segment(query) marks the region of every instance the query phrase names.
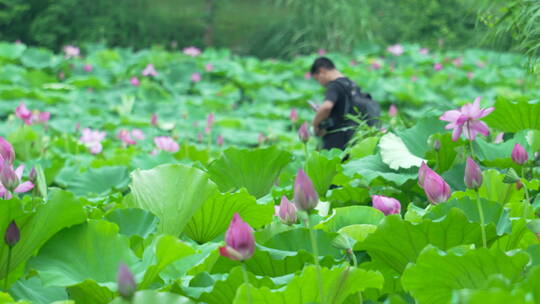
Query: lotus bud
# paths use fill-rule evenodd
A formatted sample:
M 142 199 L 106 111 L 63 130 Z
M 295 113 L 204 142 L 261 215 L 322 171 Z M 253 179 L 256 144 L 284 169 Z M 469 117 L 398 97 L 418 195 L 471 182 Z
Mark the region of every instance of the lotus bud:
M 20 238 L 20 231 L 15 221 L 13 219 L 6 230 L 5 235 L 5 242 L 9 247 L 13 247 L 14 246 L 19 242 Z
M 282 222 L 288 225 L 292 225 L 292 224 L 296 223 L 297 219 L 296 209 L 294 205 L 288 200 L 286 196 L 283 196 L 280 203 L 279 208 L 278 214 Z
M 7 162 L 11 165 L 15 159 L 15 152 L 13 147 L 5 138 L 0 136 L 0 161 L 3 162 Z
M 481 169 L 471 157 L 468 157 L 466 163 L 464 179 L 465 185 L 470 189 L 478 189 L 482 184 L 483 178 Z
M 230 225 L 226 233 L 225 240 L 226 245 L 219 248 L 219 251 L 222 256 L 229 258 L 233 260 L 238 260 L 242 261 L 251 258 L 255 249 L 255 241 L 252 227 L 241 219 L 238 213 L 235 213 Z
M 389 108 L 388 113 L 390 117 L 396 117 L 398 113 L 398 109 L 397 108 L 393 103 Z
M 140 80 L 136 77 L 132 77 L 130 80 L 130 82 L 132 85 L 136 87 L 140 86 Z
M 516 164 L 521 165 L 522 165 L 528 161 L 528 154 L 524 148 L 518 143 L 517 142 L 514 147 L 511 154 L 512 159 Z
M 304 122 L 301 126 L 298 131 L 298 135 L 300 139 L 303 143 L 305 143 L 309 140 L 310 134 L 309 136 L 308 123 L 306 122 Z
M 294 203 L 298 210 L 307 211 L 312 209 L 316 207 L 319 201 L 317 192 L 316 192 L 312 182 L 308 175 L 301 169 L 299 169 L 296 178 L 294 188 Z
M 290 117 L 291 122 L 294 123 L 298 121 L 298 113 L 296 109 L 294 107 L 292 110 L 291 108 L 289 119 Z
M 151 125 L 153 126 L 157 126 L 158 122 L 158 116 L 154 113 L 153 115 L 152 113 L 151 120 Z
M 223 146 L 224 142 L 224 137 L 222 135 L 218 135 L 217 140 L 217 145 L 219 146 Z
M 441 147 L 441 143 L 440 140 L 436 139 L 433 142 L 433 149 L 436 151 L 440 151 Z
M 0 181 L 2 184 L 8 191 L 13 192 L 14 189 L 18 186 L 20 182 L 19 178 L 14 170 L 10 164 L 6 162 L 4 162 L 4 163 L 0 165 Z
M 449 185 L 445 182 L 443 178 L 437 174 L 437 173 L 430 169 L 430 171 L 427 171 L 424 178 L 423 186 L 425 193 L 429 200 L 432 204 L 436 204 L 447 201 L 451 194 L 451 190 Z
M 117 277 L 118 292 L 122 298 L 128 301 L 132 299 L 134 294 L 136 290 L 136 284 L 135 279 L 133 274 L 125 264 L 120 264 Z
M 372 203 L 373 207 L 379 210 L 385 214 L 385 215 L 396 214 L 400 214 L 401 210 L 401 205 L 399 201 L 397 199 L 389 197 L 378 195 L 373 195 L 372 198 Z
M 420 187 L 423 187 L 426 174 L 431 171 L 432 171 L 426 164 L 425 162 L 422 162 L 418 172 L 418 185 L 419 183 Z

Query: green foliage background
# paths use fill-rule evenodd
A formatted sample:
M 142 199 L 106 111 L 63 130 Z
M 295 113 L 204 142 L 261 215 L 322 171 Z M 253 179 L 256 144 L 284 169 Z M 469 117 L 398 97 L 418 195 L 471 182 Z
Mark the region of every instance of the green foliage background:
M 190 45 L 224 47 L 239 53 L 265 57 L 284 57 L 311 52 L 320 48 L 336 51 L 347 52 L 367 41 L 384 45 L 401 42 L 416 42 L 429 47 L 437 46 L 440 38 L 444 40 L 445 46 L 460 49 L 476 45 L 486 28 L 483 24 L 477 25 L 477 8 L 472 6 L 471 1 L 461 0 L 403 0 L 399 1 L 355 0 L 336 0 L 332 1 L 314 0 L 202 0 L 196 1 L 176 0 L 0 0 L 0 39 L 12 41 L 19 39 L 28 44 L 43 46 L 57 50 L 69 43 L 80 45 L 89 42 L 104 42 L 110 46 L 127 46 L 139 49 L 159 44 L 169 47 L 172 41 L 177 41 L 178 48 Z M 213 29 L 213 41 L 205 41 L 204 36 L 208 27 Z

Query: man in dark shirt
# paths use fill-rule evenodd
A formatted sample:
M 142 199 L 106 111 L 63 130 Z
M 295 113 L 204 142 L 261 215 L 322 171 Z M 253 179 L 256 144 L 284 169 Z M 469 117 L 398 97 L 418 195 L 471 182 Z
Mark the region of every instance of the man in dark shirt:
M 350 80 L 337 70 L 333 62 L 329 59 L 325 57 L 319 57 L 314 61 L 310 72 L 314 79 L 327 88 L 323 104 L 319 107 L 313 121 L 314 130 L 316 135 L 322 137 L 323 143 L 323 149 L 329 149 L 336 148 L 344 150 L 346 145 L 353 136 L 356 123 L 344 117 L 350 113 L 346 113 L 347 92 L 344 83 L 351 82 Z M 321 126 L 321 122 L 326 121 L 329 117 L 334 124 L 329 128 L 325 129 Z

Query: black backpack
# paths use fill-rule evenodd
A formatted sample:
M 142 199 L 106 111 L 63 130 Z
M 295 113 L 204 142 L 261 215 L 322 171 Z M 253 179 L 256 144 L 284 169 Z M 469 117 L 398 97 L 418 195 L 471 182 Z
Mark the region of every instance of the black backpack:
M 361 89 L 352 81 L 347 78 L 340 78 L 335 81 L 340 84 L 347 93 L 344 114 L 344 121 L 347 121 L 346 115 L 350 114 L 356 116 L 365 121 L 366 121 L 367 125 L 372 126 L 377 125 L 379 122 L 378 118 L 380 117 L 380 106 L 378 102 L 372 99 L 370 94 L 361 92 Z

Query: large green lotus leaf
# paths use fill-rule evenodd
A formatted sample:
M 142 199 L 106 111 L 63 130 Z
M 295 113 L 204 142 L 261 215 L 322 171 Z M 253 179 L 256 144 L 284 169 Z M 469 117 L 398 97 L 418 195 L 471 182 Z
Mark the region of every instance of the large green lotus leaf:
M 314 263 L 313 255 L 304 250 L 296 252 L 294 251 L 285 251 L 273 249 L 261 246 L 257 246 L 254 255 L 249 259 L 244 262 L 249 272 L 259 276 L 278 277 L 297 272 L 301 270 L 308 263 Z M 220 256 L 216 253 L 216 258 L 211 260 L 208 264 L 207 268 L 210 273 L 228 273 L 235 267 L 240 266 L 242 263 L 238 261 L 234 261 L 224 257 Z
M 70 299 L 74 300 L 78 304 L 106 304 L 111 302 L 115 297 L 115 293 L 108 288 L 100 285 L 92 280 L 88 280 L 76 285 L 68 287 L 67 289 Z
M 518 202 L 522 200 L 524 196 L 524 189 L 518 190 L 514 184 L 507 184 L 503 182 L 504 178 L 504 174 L 499 173 L 498 170 L 490 169 L 483 171 L 483 181 L 482 185 L 478 190 L 481 197 L 493 201 L 498 202 L 504 205 L 509 202 Z
M 144 170 L 151 169 L 159 165 L 174 163 L 176 162 L 175 158 L 170 152 L 161 151 L 155 155 L 145 154 L 138 154 L 132 158 L 131 163 L 133 168 L 138 168 Z
M 379 141 L 379 137 L 368 137 L 363 139 L 357 143 L 351 148 L 349 153 L 350 155 L 350 159 L 357 159 L 373 154 L 377 145 Z
M 332 158 L 329 158 L 315 151 L 310 154 L 306 162 L 305 167 L 306 172 L 312 181 L 315 188 L 319 196 L 320 197 L 324 198 L 329 187 L 332 183 L 333 178 L 337 172 L 337 166 L 340 164 L 341 160 L 340 158 L 336 156 Z
M 368 188 L 356 187 L 348 184 L 341 187 L 332 189 L 329 192 L 327 196 L 327 200 L 331 203 L 333 207 L 337 207 L 351 205 L 358 205 L 362 204 L 364 205 L 371 201 Z
M 413 127 L 409 129 L 402 131 L 397 132 L 397 134 L 411 153 L 416 156 L 423 158 L 426 152 L 432 148 L 428 144 L 428 139 L 432 134 L 445 132 L 444 127 L 446 123 L 440 120 L 434 115 L 430 115 L 427 117 L 422 119 Z
M 480 223 L 480 217 L 476 199 L 466 197 L 449 201 L 443 204 L 439 204 L 430 209 L 429 212 L 424 215 L 424 218 L 428 218 L 432 220 L 442 219 L 447 215 L 450 209 L 454 208 L 458 208 L 465 214 L 469 221 L 473 222 Z M 497 226 L 497 234 L 510 233 L 512 229 L 512 224 L 509 217 L 509 212 L 503 208 L 502 204 L 484 199 L 479 200 L 483 211 L 485 224 L 492 224 Z M 472 193 L 473 197 L 476 193 Z
M 17 300 L 27 300 L 37 304 L 48 304 L 55 301 L 68 300 L 68 295 L 65 289 L 60 287 L 44 287 L 39 277 L 35 276 L 28 279 L 22 279 L 13 284 L 9 292 Z
M 364 243 L 357 243 L 355 247 L 361 250 L 366 250 L 373 260 L 386 264 L 398 273 L 402 273 L 408 263 L 415 261 L 418 255 L 425 246 L 431 244 L 445 250 L 456 246 L 463 245 L 474 244 L 481 247 L 481 233 L 479 224 L 469 222 L 467 218 L 463 212 L 455 208 L 450 210 L 445 218 L 441 220 L 432 220 L 426 219 L 419 224 L 413 224 L 404 220 L 398 215 L 391 215 L 387 216 L 374 233 L 369 234 Z M 488 242 L 495 234 L 494 229 L 492 226 L 487 232 Z
M 157 216 L 160 220 L 158 228 L 158 232 L 178 236 L 181 234 L 191 218 L 206 201 L 217 194 L 217 187 L 214 183 L 210 181 L 206 173 L 198 169 L 180 164 L 172 164 L 168 165 L 162 165 L 150 170 L 136 170 L 131 174 L 132 180 L 130 187 L 133 194 L 133 206 L 148 210 Z
M 208 280 L 208 274 L 204 273 L 206 279 L 199 284 L 195 282 L 197 278 L 194 278 L 190 283 L 190 287 L 182 287 L 188 296 L 195 298 L 199 301 L 210 304 L 221 304 L 232 303 L 238 287 L 245 283 L 244 275 L 242 267 L 235 267 L 230 271 L 228 275 L 218 275 L 222 278 L 214 280 Z M 269 277 L 262 277 L 258 278 L 253 274 L 248 272 L 248 279 L 251 285 L 257 288 L 265 286 L 271 288 L 275 288 L 275 285 Z M 196 285 L 204 285 L 201 287 Z
M 10 271 L 27 261 L 44 243 L 61 230 L 76 224 L 82 223 L 86 218 L 86 214 L 81 203 L 71 193 L 60 190 L 55 190 L 50 193 L 48 202 L 38 205 L 33 212 L 29 213 L 22 212 L 22 207 L 20 202 L 15 199 L 7 201 L 3 201 L 0 205 L 0 219 L 1 235 L 4 235 L 8 225 L 11 220 L 15 220 L 21 231 L 21 240 L 13 247 L 11 260 Z M 0 278 L 4 278 L 6 273 L 8 249 L 4 242 L 0 242 Z
M 540 129 L 540 104 L 537 100 L 533 101 L 528 101 L 522 100 L 513 102 L 500 97 L 495 103 L 495 110 L 489 115 L 483 119 L 491 128 L 494 128 L 504 132 L 509 132 L 514 133 L 522 130 L 533 129 Z
M 155 290 L 144 290 L 136 292 L 132 300 L 128 302 L 121 298 L 117 298 L 113 301 L 109 303 L 114 304 L 148 304 L 152 303 L 161 304 L 193 304 L 197 303 L 187 298 L 177 294 L 165 292 L 159 292 Z
M 4 42 L 0 43 L 0 58 L 4 58 L 9 60 L 13 60 L 19 58 L 26 48 L 27 47 L 23 44 L 17 44 L 11 43 Z
M 383 163 L 379 154 L 375 155 L 371 155 L 358 160 L 351 161 L 343 166 L 343 173 L 347 176 L 352 178 L 359 174 L 369 182 L 370 182 L 378 178 L 381 178 L 400 186 L 404 184 L 408 181 L 417 178 L 418 169 L 414 167 L 410 169 L 393 170 Z
M 67 189 L 79 196 L 103 196 L 109 194 L 112 190 L 117 189 L 119 190 L 125 188 L 129 182 L 129 175 L 126 167 L 116 166 L 108 166 L 95 169 L 91 168 L 82 173 L 75 174 L 66 179 L 61 175 L 70 172 L 63 169 L 58 177 L 59 180 L 65 181 Z
M 529 259 L 526 253 L 519 252 L 511 256 L 497 250 L 492 251 L 482 248 L 474 250 L 468 250 L 464 253 L 443 252 L 432 246 L 428 246 L 420 254 L 415 264 L 411 264 L 403 273 L 402 282 L 403 287 L 413 295 L 419 304 L 426 303 L 434 304 L 441 303 L 447 303 L 451 300 L 452 291 L 467 288 L 472 289 L 483 288 L 490 276 L 500 274 L 514 283 L 522 279 L 524 268 Z
M 312 245 L 311 244 L 310 231 L 305 228 L 299 228 L 290 230 L 277 234 L 261 245 L 278 250 L 289 251 L 297 251 L 304 250 L 313 253 Z M 331 246 L 333 238 L 337 237 L 337 233 L 327 232 L 319 229 L 315 229 L 315 234 L 320 256 L 324 256 L 328 255 L 337 258 L 341 256 L 341 254 L 339 250 Z
M 66 229 L 57 234 L 42 247 L 37 257 L 29 260 L 29 266 L 36 270 L 46 286 L 72 286 L 88 280 L 92 280 L 103 286 L 114 289 L 116 285 L 116 278 L 119 265 L 123 263 L 131 267 L 134 272 L 138 272 L 133 266 L 138 265 L 138 259 L 130 249 L 128 237 L 118 235 L 118 225 L 102 220 L 92 220 L 87 223 Z
M 347 207 L 337 208 L 333 209 L 331 216 L 316 226 L 318 228 L 331 232 L 338 232 L 341 228 L 352 225 L 361 224 L 365 224 L 378 225 L 385 217 L 382 212 L 372 207 L 366 206 L 349 206 Z
M 239 192 L 223 194 L 219 193 L 205 202 L 193 216 L 185 228 L 186 235 L 199 243 L 204 243 L 212 240 L 226 231 L 235 213 L 238 213 L 242 219 L 255 229 L 271 222 L 275 211 L 273 204 L 258 204 L 255 198 L 248 193 L 245 189 L 241 189 Z
M 512 291 L 499 288 L 492 288 L 490 289 L 466 289 L 454 290 L 451 298 L 453 303 L 483 304 L 485 303 L 496 304 L 506 304 L 510 303 L 531 304 L 535 303 L 532 299 L 528 298 L 522 291 Z
M 408 148 L 405 144 L 402 139 L 393 133 L 386 133 L 380 140 L 379 145 L 381 158 L 384 163 L 388 165 L 391 169 L 395 170 L 404 169 L 408 169 L 412 167 L 420 167 L 424 159 L 415 155 L 410 152 Z
M 72 85 L 78 88 L 78 89 L 91 88 L 96 89 L 100 89 L 105 87 L 104 81 L 101 79 L 95 76 L 76 76 L 72 77 L 67 80 L 67 84 Z
M 224 192 L 234 189 L 246 188 L 248 192 L 258 198 L 268 194 L 274 182 L 283 168 L 291 161 L 291 153 L 280 150 L 274 146 L 269 148 L 249 150 L 231 147 L 224 151 L 221 157 L 209 165 L 208 171 L 212 179 L 220 188 Z
M 128 208 L 124 209 L 117 209 L 107 214 L 105 217 L 108 221 L 115 223 L 119 226 L 119 233 L 128 236 L 138 235 L 144 238 L 155 232 L 159 221 L 155 215 L 146 210 L 134 208 Z
M 538 239 L 536 235 L 528 226 L 527 220 L 525 218 L 521 218 L 516 220 L 512 220 L 511 225 L 511 232 L 502 236 L 493 243 L 489 248 L 497 248 L 505 252 L 516 249 L 526 249 L 530 246 L 538 243 Z M 534 263 L 534 257 L 533 259 L 533 265 Z
M 150 261 L 151 265 L 145 273 L 143 281 L 138 285 L 139 289 L 144 289 L 149 287 L 158 277 L 161 271 L 174 262 L 178 260 L 196 253 L 194 249 L 172 236 L 166 235 L 162 235 L 149 246 L 144 253 L 143 260 Z
M 383 284 L 383 277 L 379 272 L 369 271 L 363 269 L 348 267 L 322 268 L 321 271 L 323 290 L 319 290 L 317 278 L 317 273 L 316 266 L 307 266 L 300 275 L 294 277 L 287 285 L 285 289 L 272 290 L 267 287 L 256 288 L 251 285 L 242 285 L 238 290 L 233 303 L 237 304 L 250 303 L 249 298 L 252 303 L 293 304 L 316 303 L 332 303 L 334 304 L 343 303 L 348 296 L 355 293 L 363 291 L 368 288 L 381 288 Z M 322 292 L 322 300 L 320 295 Z
M 21 61 L 26 67 L 38 69 L 43 69 L 51 66 L 53 62 L 53 53 L 45 49 L 37 48 L 29 48 L 24 50 L 20 58 Z

